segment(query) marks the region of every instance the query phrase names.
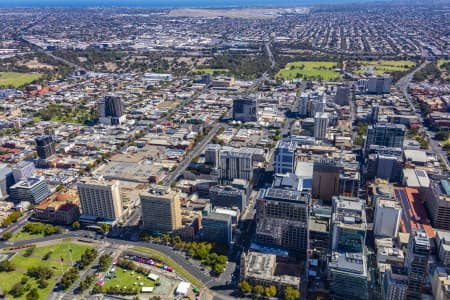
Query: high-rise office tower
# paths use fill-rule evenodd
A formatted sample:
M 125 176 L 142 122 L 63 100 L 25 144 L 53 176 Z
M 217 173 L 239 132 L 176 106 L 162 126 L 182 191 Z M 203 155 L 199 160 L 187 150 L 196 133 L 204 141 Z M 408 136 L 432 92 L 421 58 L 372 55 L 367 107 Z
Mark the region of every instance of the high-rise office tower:
M 253 178 L 253 154 L 245 151 L 240 148 L 233 149 L 227 150 L 222 150 L 219 152 L 220 170 L 220 179 L 225 182 L 230 182 L 236 178 L 240 179 L 244 179 L 251 182 Z
M 332 159 L 320 159 L 322 160 L 315 161 L 313 167 L 313 176 L 312 197 L 315 199 L 320 199 L 324 201 L 330 202 L 333 196 L 339 195 L 340 191 L 340 174 L 344 171 L 344 167 L 340 161 Z
M 308 115 L 309 99 L 309 95 L 306 93 L 301 93 L 299 97 L 298 104 L 298 114 L 303 117 L 304 117 Z
M 374 235 L 378 237 L 385 237 L 396 238 L 398 234 L 400 226 L 401 214 L 401 205 L 396 199 L 392 198 L 382 197 L 378 197 L 376 200 L 375 212 L 374 221 Z
M 367 257 L 365 253 L 332 252 L 328 267 L 330 271 L 330 299 L 337 300 L 368 300 L 369 282 L 369 273 L 367 263 Z
M 277 248 L 283 248 L 289 251 L 295 256 L 306 257 L 308 246 L 308 231 L 310 193 L 270 188 L 267 189 L 262 189 L 258 195 L 256 207 L 256 243 L 265 246 Z
M 364 251 L 367 228 L 367 223 L 365 211 L 365 205 L 364 200 L 353 197 L 346 197 L 341 196 L 337 197 L 333 197 L 332 232 L 332 251 L 353 252 L 361 253 Z
M 23 179 L 29 178 L 30 177 L 34 177 L 36 171 L 34 163 L 29 161 L 21 161 L 12 167 L 12 172 L 14 180 L 16 183 Z
M 179 193 L 170 189 L 170 187 L 158 186 L 159 187 L 154 187 L 148 192 L 141 193 L 140 196 L 142 213 L 143 227 L 148 230 L 152 231 L 154 233 L 166 233 L 181 228 L 182 224 L 181 211 Z
M 364 148 L 366 154 L 372 145 L 376 145 L 390 147 L 394 147 L 403 148 L 403 144 L 405 135 L 405 129 L 404 125 L 396 124 L 376 124 L 378 125 L 369 126 L 367 131 L 367 135 Z
M 440 180 L 431 182 L 430 187 L 425 189 L 424 196 L 426 200 L 425 204 L 427 208 L 431 222 L 434 228 L 445 230 L 450 230 L 450 182 L 444 178 Z M 425 172 L 419 170 L 417 172 Z
M 379 108 L 379 105 L 377 103 L 375 103 L 373 104 L 372 105 L 371 111 L 372 125 L 374 125 L 378 123 Z
M 44 136 L 37 137 L 35 140 L 37 153 L 38 153 L 39 158 L 44 159 L 45 159 L 55 154 L 55 149 L 54 147 L 52 138 L 48 135 L 42 135 Z
M 295 158 L 297 144 L 294 142 L 278 141 L 275 151 L 274 158 L 274 169 L 275 173 L 295 173 L 295 168 L 296 156 Z
M 314 135 L 315 139 L 322 140 L 326 139 L 327 130 L 328 128 L 329 118 L 327 113 L 323 113 L 317 112 L 315 115 Z
M 212 167 L 217 168 L 219 165 L 219 153 L 221 146 L 218 144 L 208 144 L 206 148 L 204 153 L 205 157 L 205 163 L 212 166 Z
M 77 185 L 82 211 L 83 214 L 111 220 L 116 220 L 120 218 L 122 214 L 122 204 L 119 183 L 118 181 L 95 180 L 86 178 L 81 180 Z
M 339 105 L 344 106 L 349 104 L 350 90 L 351 89 L 347 86 L 338 86 L 336 92 L 335 99 L 335 103 Z
M 407 300 L 421 300 L 424 281 L 427 274 L 428 266 L 428 260 L 430 253 L 430 241 L 425 231 L 423 230 L 414 230 L 410 235 L 405 261 L 406 267 L 409 273 L 408 279 L 407 296 Z
M 246 191 L 232 186 L 214 186 L 209 189 L 209 195 L 210 201 L 213 206 L 223 207 L 227 207 L 231 208 L 234 207 L 238 207 L 241 212 L 244 211 L 245 207 L 247 204 L 247 198 Z
M 367 79 L 367 93 L 372 94 L 386 94 L 390 93 L 390 91 L 392 83 L 392 77 L 389 75 L 385 75 L 381 76 L 373 76 Z
M 256 99 L 246 98 L 238 98 L 233 100 L 233 120 L 237 121 L 246 122 L 256 122 L 257 120 L 257 101 Z
M 10 192 L 10 187 L 15 184 L 14 183 L 14 177 L 11 168 L 7 167 L 8 166 L 4 164 L 0 164 L 0 199 L 4 199 L 7 198 Z
M 207 241 L 214 242 L 226 245 L 232 241 L 232 220 L 231 215 L 212 212 L 208 215 L 202 219 L 202 228 L 201 235 L 202 239 Z
M 326 98 L 323 92 L 321 90 L 320 92 L 316 92 L 310 95 L 309 108 L 309 116 L 311 117 L 315 117 L 316 113 L 323 113 L 326 106 Z
M 126 119 L 126 115 L 124 113 L 124 106 L 122 100 L 117 96 L 111 95 L 107 95 L 100 99 L 98 103 L 98 107 L 99 119 L 100 123 L 107 125 L 119 125 L 123 123 Z

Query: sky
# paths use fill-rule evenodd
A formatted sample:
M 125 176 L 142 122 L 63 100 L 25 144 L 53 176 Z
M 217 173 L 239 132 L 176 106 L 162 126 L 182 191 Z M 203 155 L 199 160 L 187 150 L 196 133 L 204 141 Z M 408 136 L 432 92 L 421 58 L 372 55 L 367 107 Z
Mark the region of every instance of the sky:
M 277 0 L 194 0 L 0 0 L 0 6 L 5 7 L 17 7 L 21 6 L 40 7 L 67 7 L 108 6 L 150 7 L 160 8 L 167 7 L 216 7 L 239 6 L 296 6 L 316 4 L 331 3 L 365 2 L 370 0 Z

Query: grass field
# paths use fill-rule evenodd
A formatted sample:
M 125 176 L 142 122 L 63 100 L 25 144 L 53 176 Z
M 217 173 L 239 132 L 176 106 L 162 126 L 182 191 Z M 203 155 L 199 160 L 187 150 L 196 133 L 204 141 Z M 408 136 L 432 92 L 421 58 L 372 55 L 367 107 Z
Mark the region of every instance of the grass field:
M 28 232 L 21 231 L 13 235 L 13 237 L 9 240 L 12 241 L 17 241 L 30 239 L 43 237 L 44 235 L 44 233 L 38 234 L 32 234 Z
M 131 275 L 132 271 L 123 269 L 119 267 L 116 267 L 116 278 L 112 278 L 105 281 L 104 287 L 107 288 L 115 286 L 124 287 L 138 287 L 139 289 L 143 286 L 146 287 L 155 287 L 155 282 L 149 279 L 145 276 L 139 273 L 135 272 L 134 271 L 134 275 Z M 143 284 L 141 287 L 140 283 L 142 282 Z M 135 286 L 134 283 L 138 283 Z
M 396 72 L 406 72 L 412 69 L 416 64 L 416 63 L 412 61 L 402 60 L 379 60 L 377 61 L 358 61 L 359 69 L 355 70 L 354 73 L 359 74 L 364 74 L 365 72 L 372 71 L 377 75 L 381 75 L 385 73 Z
M 196 278 L 192 275 L 161 252 L 146 248 L 137 246 L 132 248 L 139 252 L 150 254 L 153 259 L 161 261 L 161 262 L 170 266 L 180 275 L 190 282 L 195 286 L 200 288 L 200 287 L 204 285 Z
M 336 62 L 317 61 L 298 61 L 296 62 L 292 62 L 287 64 L 284 69 L 281 70 L 277 73 L 276 78 L 287 80 L 299 79 L 308 80 L 338 80 L 340 77 L 342 75 L 334 70 L 338 67 Z
M 42 76 L 41 74 L 33 73 L 28 73 L 6 72 L 0 72 L 0 86 L 12 86 L 15 88 L 17 88 L 30 83 L 38 79 Z
M 442 72 L 441 76 L 445 79 L 446 79 L 450 78 L 450 73 L 447 68 L 446 70 L 443 66 L 443 64 L 448 63 L 450 63 L 450 60 L 439 59 L 437 62 L 437 65 L 441 72 Z
M 24 256 L 26 250 L 24 249 L 19 251 L 11 260 L 16 267 L 16 270 L 12 272 L 0 272 L 0 286 L 6 294 L 16 283 L 20 282 L 26 273 L 28 268 L 38 266 L 47 266 L 53 270 L 54 274 L 51 279 L 48 280 L 48 286 L 44 289 L 38 289 L 39 295 L 39 299 L 46 299 L 56 283 L 56 279 L 62 274 L 61 271 L 60 257 L 64 258 L 63 267 L 63 271 L 65 271 L 71 266 L 68 249 L 69 245 L 73 251 L 72 257 L 74 262 L 80 258 L 82 253 L 89 247 L 87 246 L 71 243 L 63 243 L 41 247 L 36 247 L 31 256 L 28 257 Z M 38 286 L 35 280 L 30 278 L 27 283 L 31 289 Z M 48 260 L 43 260 L 42 257 L 50 251 L 52 252 Z M 16 298 L 9 297 L 12 299 L 26 299 L 26 293 L 20 297 Z
M 197 68 L 195 73 L 200 75 L 208 73 L 212 75 L 217 74 L 228 74 L 230 71 L 228 69 L 224 69 L 216 68 L 218 69 L 206 68 L 199 68 L 198 70 Z
M 157 107 L 158 108 L 167 108 L 171 109 L 174 108 L 180 104 L 181 102 L 180 100 L 176 100 L 174 101 L 164 101 L 158 104 Z

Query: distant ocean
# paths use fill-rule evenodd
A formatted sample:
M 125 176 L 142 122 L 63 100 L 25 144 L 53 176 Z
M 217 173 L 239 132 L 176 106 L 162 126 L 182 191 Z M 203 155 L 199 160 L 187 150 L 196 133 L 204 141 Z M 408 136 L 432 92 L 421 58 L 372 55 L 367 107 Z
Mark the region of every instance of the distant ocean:
M 370 0 L 277 0 L 203 0 L 122 0 L 37 0 L 0 0 L 0 7 L 110 7 L 114 6 L 127 7 L 165 8 L 193 8 L 208 7 L 212 8 L 227 7 L 243 7 L 294 6 L 321 4 L 356 3 L 370 2 Z

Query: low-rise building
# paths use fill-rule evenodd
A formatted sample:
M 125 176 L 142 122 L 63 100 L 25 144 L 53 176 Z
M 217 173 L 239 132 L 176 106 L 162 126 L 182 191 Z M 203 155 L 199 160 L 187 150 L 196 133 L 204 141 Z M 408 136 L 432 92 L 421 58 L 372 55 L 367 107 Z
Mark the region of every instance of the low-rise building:
M 34 209 L 33 217 L 40 220 L 47 222 L 65 225 L 70 225 L 79 218 L 80 214 L 80 201 L 77 192 L 74 190 L 70 190 L 59 192 L 55 195 L 45 200 L 40 202 Z
M 298 290 L 300 284 L 300 277 L 280 274 L 276 273 L 277 265 L 277 259 L 275 254 L 267 254 L 251 251 L 246 254 L 243 252 L 241 256 L 240 278 L 247 281 L 252 285 L 261 285 L 265 287 L 273 285 L 276 286 L 278 293 L 282 292 L 288 286 Z

